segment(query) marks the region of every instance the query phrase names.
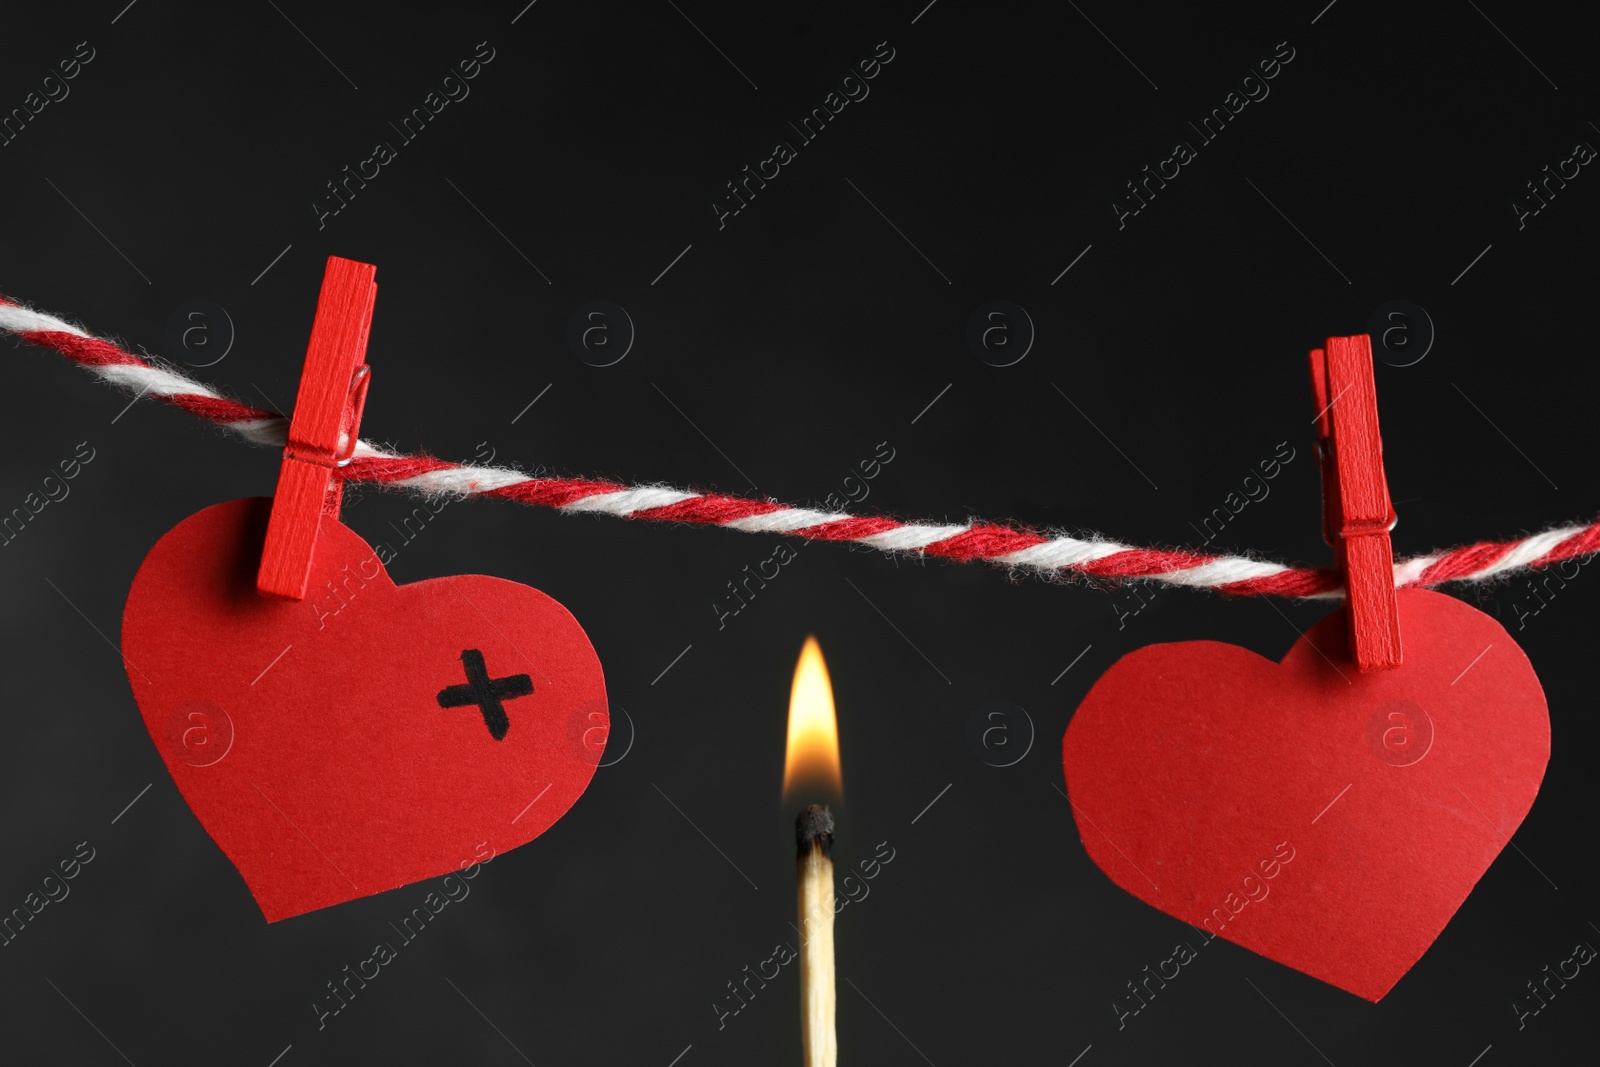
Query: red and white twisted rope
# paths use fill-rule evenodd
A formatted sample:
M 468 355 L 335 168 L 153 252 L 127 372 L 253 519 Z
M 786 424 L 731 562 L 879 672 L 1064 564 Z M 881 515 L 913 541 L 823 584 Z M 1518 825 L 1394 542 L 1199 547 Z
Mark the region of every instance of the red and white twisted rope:
M 692 492 L 659 485 L 633 486 L 585 479 L 532 478 L 514 469 L 474 466 L 393 452 L 362 440 L 342 473 L 347 478 L 407 490 L 429 497 L 498 497 L 573 513 L 600 513 L 627 518 L 714 525 L 739 531 L 858 543 L 883 551 L 993 564 L 1050 577 L 1079 576 L 1208 588 L 1229 594 L 1325 597 L 1341 593 L 1337 570 L 1297 568 L 1251 558 L 1133 547 L 1097 537 L 1081 538 L 974 521 L 962 524 L 913 523 L 880 516 L 855 516 L 721 494 Z M 56 350 L 108 383 L 136 394 L 164 400 L 259 445 L 284 447 L 288 420 L 233 400 L 171 368 L 133 354 L 58 317 L 0 298 L 0 329 L 32 344 Z M 1480 581 L 1520 569 L 1540 567 L 1600 551 L 1600 523 L 1550 529 L 1516 541 L 1479 543 L 1396 562 L 1394 570 L 1396 586 L 1430 586 L 1452 581 Z

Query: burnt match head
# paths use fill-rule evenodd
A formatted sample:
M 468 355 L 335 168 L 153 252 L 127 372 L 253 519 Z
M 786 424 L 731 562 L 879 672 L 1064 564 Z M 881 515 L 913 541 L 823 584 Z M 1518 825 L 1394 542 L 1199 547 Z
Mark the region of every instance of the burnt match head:
M 828 806 L 820 804 L 810 804 L 801 809 L 796 820 L 796 839 L 798 856 L 803 858 L 814 848 L 820 849 L 823 855 L 831 855 L 835 825 L 834 818 Z

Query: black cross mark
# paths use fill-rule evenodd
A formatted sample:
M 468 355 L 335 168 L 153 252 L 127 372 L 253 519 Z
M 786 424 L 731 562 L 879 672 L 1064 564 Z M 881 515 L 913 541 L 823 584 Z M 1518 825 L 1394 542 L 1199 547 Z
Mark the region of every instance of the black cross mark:
M 448 686 L 437 694 L 438 704 L 445 709 L 475 705 L 482 711 L 486 728 L 495 740 L 501 740 L 506 736 L 510 724 L 501 699 L 530 695 L 535 691 L 529 674 L 519 674 L 497 679 L 490 679 L 482 652 L 477 649 L 466 649 L 461 654 L 467 678 L 467 683 Z

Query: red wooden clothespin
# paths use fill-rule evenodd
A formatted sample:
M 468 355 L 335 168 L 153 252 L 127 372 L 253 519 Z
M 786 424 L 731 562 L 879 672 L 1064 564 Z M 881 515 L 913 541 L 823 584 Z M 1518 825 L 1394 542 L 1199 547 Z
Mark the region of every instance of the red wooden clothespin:
M 375 266 L 330 256 L 325 271 L 267 529 L 256 589 L 263 595 L 294 600 L 304 599 L 322 514 L 337 517 L 342 495 L 342 478 L 338 472 L 353 456 L 370 376 L 364 361 L 376 293 Z
M 1318 455 L 1322 473 L 1325 539 L 1334 548 L 1345 583 L 1351 653 L 1361 671 L 1391 670 L 1401 665 L 1402 653 L 1390 534 L 1397 517 L 1388 491 L 1383 464 L 1370 336 L 1328 337 L 1325 348 L 1310 351 L 1310 365 L 1317 416 Z

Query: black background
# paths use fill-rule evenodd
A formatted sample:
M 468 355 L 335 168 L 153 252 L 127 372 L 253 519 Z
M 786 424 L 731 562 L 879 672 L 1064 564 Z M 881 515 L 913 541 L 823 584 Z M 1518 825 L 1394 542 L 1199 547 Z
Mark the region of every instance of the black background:
M 1365 0 L 1234 6 L 1084 5 L 587 3 L 313 6 L 110 2 L 8 11 L 0 108 L 10 111 L 85 39 L 96 56 L 0 155 L 0 290 L 192 367 L 217 351 L 173 349 L 168 319 L 190 299 L 220 304 L 237 330 L 226 358 L 193 374 L 257 405 L 290 406 L 327 254 L 379 265 L 365 437 L 464 461 L 483 442 L 520 467 L 764 495 L 818 506 L 884 440 L 896 451 L 857 510 L 955 522 L 979 515 L 1175 546 L 1282 441 L 1297 457 L 1211 546 L 1324 564 L 1304 350 L 1399 298 L 1427 309 L 1438 337 L 1421 363 L 1377 367 L 1400 555 L 1588 519 L 1600 509 L 1594 469 L 1590 250 L 1600 181 L 1586 169 L 1519 230 L 1511 198 L 1596 132 L 1591 40 L 1566 9 L 1463 3 L 1400 10 Z M 1377 1006 L 1225 943 L 1212 948 L 1119 1033 L 1112 1002 L 1187 929 L 1114 887 L 1086 858 L 1060 787 L 1060 733 L 1089 684 L 1123 652 L 1154 641 L 1217 638 L 1276 657 L 1328 607 L 1165 591 L 1118 629 L 1131 594 L 813 544 L 720 632 L 712 603 L 778 539 L 474 502 L 450 506 L 392 565 L 397 581 L 476 571 L 530 583 L 564 602 L 587 628 L 636 736 L 551 832 L 486 867 L 473 889 L 321 1032 L 309 1004 L 423 894 L 418 885 L 269 926 L 164 773 L 108 642 L 138 561 L 164 531 L 208 503 L 271 492 L 278 463 L 161 404 L 128 404 L 48 351 L 8 346 L 0 508 L 9 511 L 84 440 L 96 458 L 0 555 L 5 711 L 0 747 L 0 911 L 14 907 L 83 839 L 97 857 L 0 955 L 6 1061 L 293 1064 L 367 1062 L 735 1064 L 799 1061 L 794 967 L 719 1029 L 712 1003 L 791 932 L 794 872 L 779 784 L 789 673 L 806 632 L 820 636 L 837 692 L 848 797 L 837 853 L 848 864 L 887 840 L 896 858 L 839 920 L 843 1062 L 1070 1064 L 1181 1062 L 1532 1064 L 1590 1044 L 1600 980 L 1586 971 L 1519 1032 L 1511 1001 L 1595 929 L 1593 578 L 1586 570 L 1538 611 L 1522 579 L 1457 592 L 1508 623 L 1549 694 L 1554 749 L 1541 795 L 1515 839 L 1418 966 Z M 870 88 L 721 231 L 707 203 L 883 40 L 896 51 Z M 1120 231 L 1109 202 L 1283 40 L 1295 51 L 1270 88 Z M 483 40 L 496 58 L 322 230 L 311 203 Z M 967 350 L 967 315 L 995 297 L 1025 306 L 1038 332 L 1025 360 L 997 369 Z M 587 366 L 564 341 L 570 311 L 596 297 L 627 308 L 638 340 L 616 366 Z M 1024 706 L 1038 734 L 1025 759 L 996 769 L 968 744 L 968 718 L 991 699 Z M 376 539 L 411 503 L 365 489 L 349 494 L 345 521 Z

